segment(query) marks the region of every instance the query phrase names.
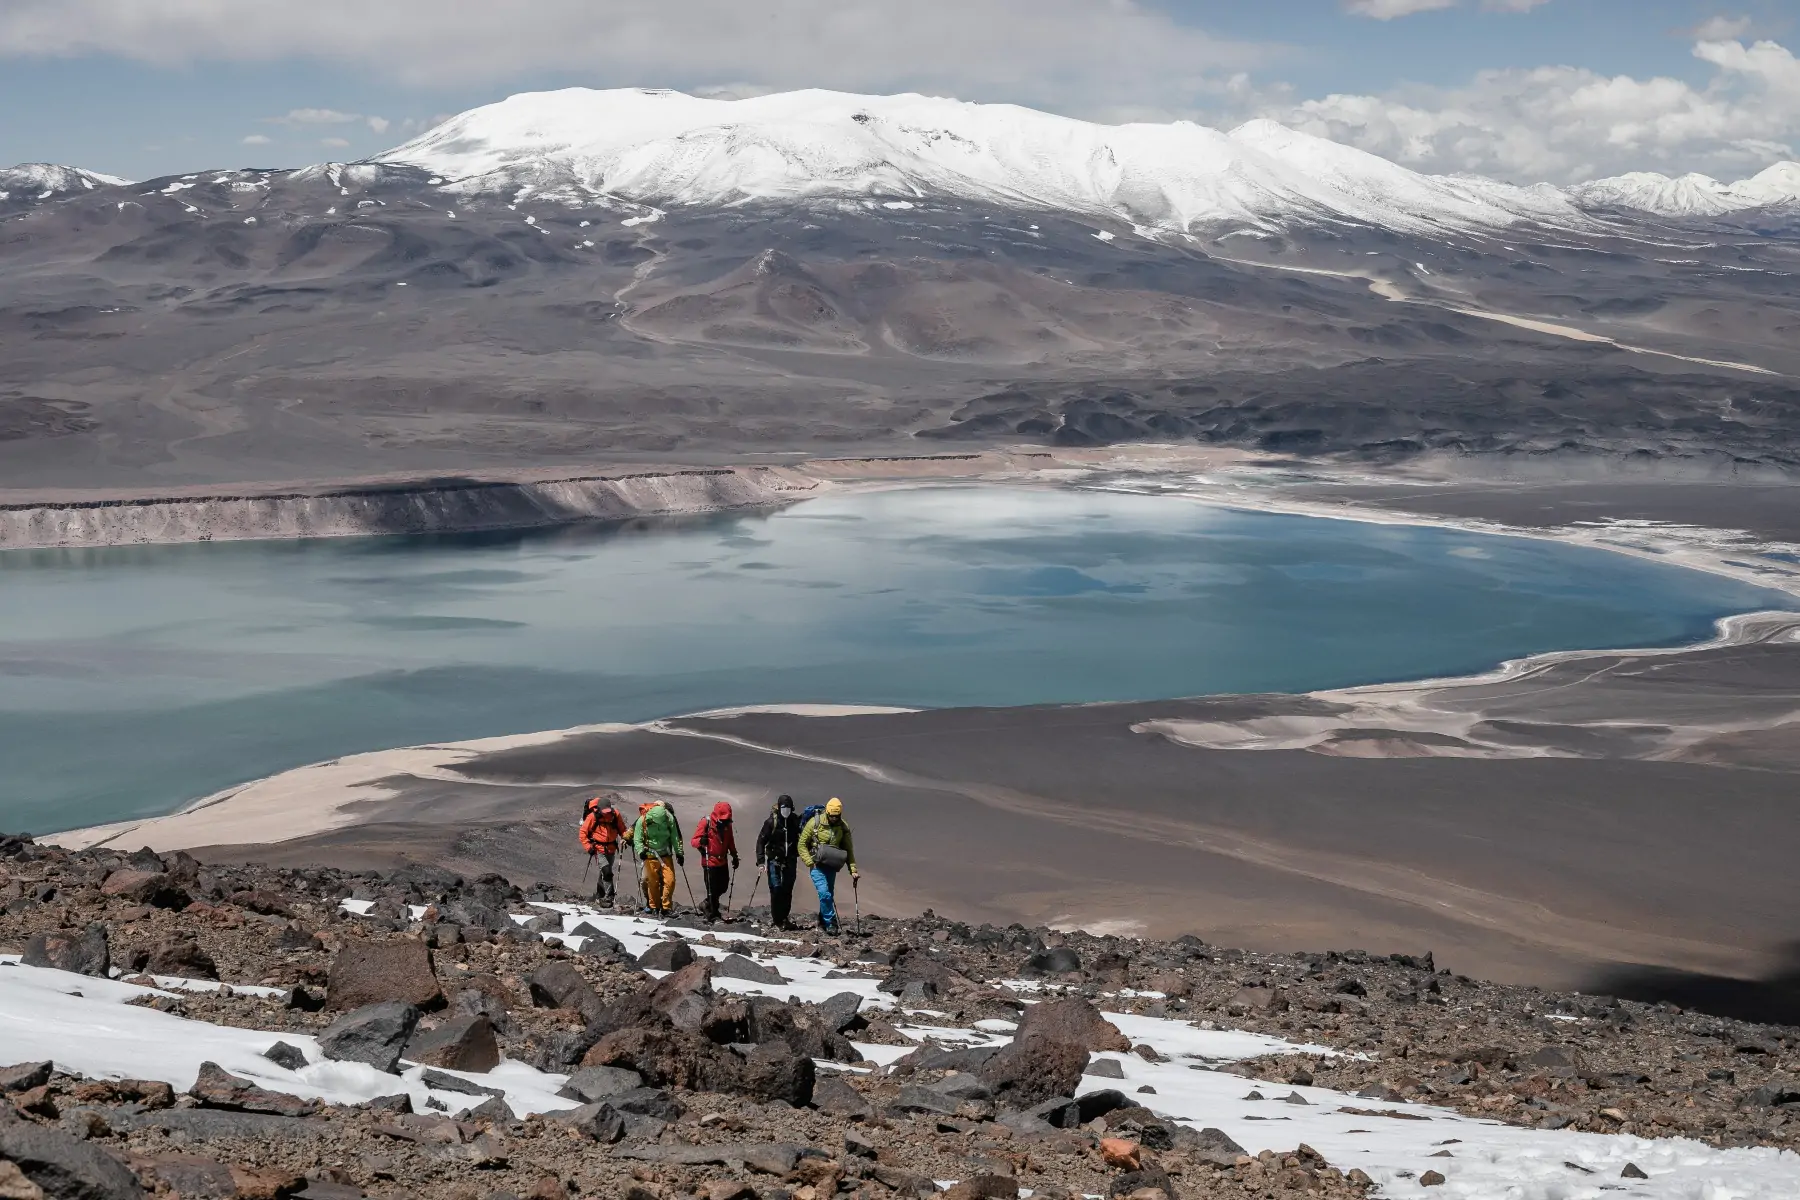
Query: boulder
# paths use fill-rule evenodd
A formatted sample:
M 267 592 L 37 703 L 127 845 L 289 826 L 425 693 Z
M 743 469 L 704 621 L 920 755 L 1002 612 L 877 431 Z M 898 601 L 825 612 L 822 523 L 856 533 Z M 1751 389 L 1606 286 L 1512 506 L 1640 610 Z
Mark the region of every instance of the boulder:
M 1116 1060 L 1108 1059 L 1096 1059 L 1089 1062 L 1084 1071 L 1086 1076 L 1098 1078 L 1125 1079 L 1123 1065 Z
M 633 957 L 624 944 L 614 937 L 590 923 L 583 921 L 568 932 L 572 935 L 579 935 L 584 939 L 578 952 L 584 955 L 606 958 L 618 961 L 632 961 Z
M 643 1077 L 634 1070 L 606 1066 L 582 1067 L 573 1073 L 558 1094 L 566 1098 L 577 1099 L 590 1104 L 615 1097 L 643 1086 Z
M 638 966 L 647 970 L 678 971 L 694 962 L 696 957 L 691 947 L 685 941 L 678 939 L 667 939 L 652 946 L 635 960 Z
M 698 1035 L 673 1028 L 637 1025 L 608 1032 L 585 1053 L 581 1066 L 618 1066 L 638 1072 L 647 1083 L 660 1087 L 681 1087 L 697 1091 L 734 1092 L 740 1080 L 739 1061 L 732 1053 Z
M 865 1097 L 837 1074 L 828 1073 L 815 1079 L 812 1103 L 821 1113 L 846 1119 L 865 1119 L 873 1115 L 873 1108 Z
M 932 1115 L 954 1115 L 958 1107 L 958 1102 L 934 1089 L 913 1084 L 903 1085 L 897 1095 L 888 1105 L 889 1111 L 902 1114 L 920 1113 Z
M 1032 955 L 1027 961 L 1024 968 L 1027 975 L 1052 975 L 1078 972 L 1081 968 L 1080 956 L 1072 949 L 1065 946 L 1046 949 Z
M 1290 1003 L 1284 990 L 1260 986 L 1245 986 L 1233 995 L 1227 1003 L 1227 1010 L 1236 1015 L 1255 1013 L 1273 1013 L 1287 1011 Z
M 417 1008 L 401 1001 L 389 1001 L 366 1006 L 338 1017 L 319 1037 L 320 1049 L 328 1059 L 365 1063 L 385 1072 L 393 1071 L 416 1027 L 420 1014 Z
M 51 931 L 35 934 L 28 940 L 21 959 L 22 965 L 63 970 L 78 974 L 105 977 L 111 965 L 111 958 L 107 927 L 96 922 L 79 934 L 60 931 Z
M 571 1126 L 593 1141 L 606 1145 L 616 1144 L 626 1136 L 627 1128 L 625 1118 L 608 1103 L 587 1103 L 577 1108 L 545 1114 L 547 1119 Z
M 1088 1049 L 1076 1043 L 1040 1036 L 1018 1038 L 980 1066 L 974 1074 L 991 1089 L 996 1103 L 1015 1108 L 1028 1108 L 1045 1100 L 1074 1095 L 1088 1060 Z
M 54 1069 L 52 1062 L 48 1060 L 34 1063 L 23 1063 L 0 1068 L 0 1093 L 28 1091 L 48 1083 Z
M 278 1041 L 262 1052 L 262 1056 L 279 1066 L 291 1070 L 297 1070 L 308 1064 L 305 1055 L 300 1048 L 283 1041 Z
M 697 1033 L 705 1022 L 713 993 L 711 981 L 714 966 L 707 960 L 696 960 L 665 977 L 650 988 L 647 997 L 650 1007 L 661 1014 L 676 1028 Z
M 1083 1095 L 1076 1099 L 1079 1124 L 1084 1124 L 1097 1118 L 1121 1110 L 1136 1107 L 1135 1102 L 1116 1089 L 1105 1089 Z
M 354 941 L 345 944 L 332 963 L 328 978 L 326 1008 L 331 1011 L 344 1012 L 386 1002 L 398 1002 L 428 1011 L 443 1007 L 446 1002 L 434 972 L 431 954 L 422 941 L 402 938 L 380 941 Z
M 1047 1039 L 1069 1043 L 1091 1052 L 1109 1051 L 1128 1052 L 1132 1048 L 1129 1040 L 1090 1003 L 1081 997 L 1072 996 L 1029 1006 L 1025 1011 L 1015 1036 L 1015 1042 L 1033 1039 Z
M 757 962 L 743 955 L 735 953 L 712 965 L 712 973 L 715 977 L 739 979 L 760 984 L 780 984 L 790 982 L 774 968 Z
M 929 1041 L 895 1061 L 891 1068 L 895 1073 L 904 1075 L 923 1070 L 945 1070 L 978 1072 L 982 1065 L 1000 1053 L 1001 1047 L 992 1046 L 960 1047 L 950 1048 Z
M 1206 1127 L 1188 1137 L 1178 1138 L 1178 1146 L 1190 1156 L 1221 1166 L 1231 1166 L 1247 1153 L 1243 1147 L 1217 1127 Z
M 15 1164 L 20 1174 L 51 1200 L 140 1200 L 146 1194 L 134 1175 L 121 1163 L 95 1146 L 57 1129 L 16 1120 L 0 1122 L 0 1159 Z
M 1018 1180 L 1010 1175 L 984 1174 L 970 1177 L 957 1183 L 941 1194 L 943 1200 L 1016 1200 L 1020 1190 Z
M 991 1098 L 991 1093 L 988 1087 L 976 1076 L 967 1072 L 957 1072 L 925 1086 L 957 1102 L 986 1100 Z
M 452 1070 L 474 1073 L 488 1072 L 500 1063 L 500 1055 L 493 1025 L 484 1013 L 452 1018 L 429 1030 L 417 1030 L 406 1043 L 402 1057 L 415 1063 Z
M 319 1102 L 267 1090 L 230 1074 L 217 1064 L 209 1061 L 202 1063 L 188 1094 L 205 1106 L 230 1111 L 290 1117 L 308 1116 L 317 1110 Z
M 427 1068 L 421 1072 L 420 1081 L 429 1089 L 473 1096 L 489 1097 L 504 1096 L 504 1089 L 481 1085 L 438 1070 Z
M 577 1012 L 588 1022 L 597 1019 L 606 1006 L 585 978 L 567 961 L 552 961 L 535 971 L 529 979 L 530 994 L 534 1004 L 540 1007 L 568 1009 Z
M 102 895 L 167 909 L 183 909 L 191 902 L 192 898 L 173 881 L 161 867 L 159 860 L 157 870 L 125 868 L 111 872 L 101 886 Z
M 736 1089 L 739 1093 L 763 1102 L 782 1101 L 798 1108 L 811 1103 L 816 1079 L 816 1067 L 812 1057 L 796 1052 L 784 1042 L 759 1043 L 743 1060 L 740 1083 Z
M 1140 1169 L 1122 1172 L 1109 1182 L 1108 1197 L 1133 1197 L 1142 1192 L 1159 1193 L 1168 1200 L 1180 1200 L 1180 1194 L 1167 1174 L 1158 1166 L 1147 1164 Z
M 902 947 L 897 950 L 889 973 L 877 986 L 880 991 L 903 997 L 913 985 L 920 985 L 912 990 L 915 997 L 923 990 L 927 999 L 954 991 L 967 983 L 966 979 L 945 963 L 928 952 Z
M 834 994 L 816 1007 L 824 1026 L 833 1032 L 844 1034 L 865 1028 L 868 1022 L 860 1014 L 862 998 L 858 992 L 847 991 Z
M 153 975 L 215 980 L 219 977 L 216 963 L 190 934 L 174 933 L 161 939 L 151 948 L 143 968 Z

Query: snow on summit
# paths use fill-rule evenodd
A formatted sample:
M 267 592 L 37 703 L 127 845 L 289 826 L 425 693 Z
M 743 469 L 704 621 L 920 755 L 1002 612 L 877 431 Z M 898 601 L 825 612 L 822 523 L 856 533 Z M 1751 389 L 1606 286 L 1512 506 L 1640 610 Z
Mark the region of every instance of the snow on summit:
M 1222 224 L 1274 227 L 1291 221 L 1356 223 L 1420 232 L 1534 222 L 1580 226 L 1588 218 L 1557 190 L 1418 174 L 1374 155 L 1261 120 L 1227 133 L 1192 123 L 1102 125 L 1004 104 L 979 104 L 913 94 L 881 97 L 812 90 L 733 100 L 706 99 L 671 91 L 571 89 L 518 95 L 462 114 L 374 160 L 422 168 L 469 192 L 526 189 L 539 195 L 609 196 L 651 205 L 706 205 L 823 198 L 962 199 L 1070 212 L 1175 231 Z
M 1760 207 L 1800 203 L 1800 163 L 1788 161 L 1775 164 L 1754 177 L 1727 184 L 1703 174 L 1693 173 L 1674 178 L 1656 172 L 1635 172 L 1579 184 L 1567 190 L 1582 205 L 1628 208 L 1669 216 L 1715 216 Z
M 123 185 L 127 180 L 79 168 L 47 163 L 26 163 L 7 168 L 0 168 L 0 201 L 11 199 L 47 199 L 94 190 L 98 188 Z

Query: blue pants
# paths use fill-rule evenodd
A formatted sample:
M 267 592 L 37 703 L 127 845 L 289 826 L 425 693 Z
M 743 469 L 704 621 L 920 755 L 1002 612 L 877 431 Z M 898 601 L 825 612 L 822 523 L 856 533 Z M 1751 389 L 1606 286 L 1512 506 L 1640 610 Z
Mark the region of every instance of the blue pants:
M 835 931 L 837 924 L 834 896 L 836 869 L 828 869 L 815 866 L 810 870 L 810 876 L 818 894 L 821 929 Z

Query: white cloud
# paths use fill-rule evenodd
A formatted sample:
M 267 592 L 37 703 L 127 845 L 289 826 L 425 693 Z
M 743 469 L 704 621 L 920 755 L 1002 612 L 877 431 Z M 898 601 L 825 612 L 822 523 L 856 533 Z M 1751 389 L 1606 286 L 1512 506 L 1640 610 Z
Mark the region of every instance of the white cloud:
M 1384 21 L 1412 15 L 1422 12 L 1438 10 L 1454 7 L 1460 0 L 1344 0 L 1345 11 L 1353 15 Z
M 1673 174 L 1696 170 L 1731 178 L 1758 170 L 1778 159 L 1800 157 L 1800 60 L 1775 42 L 1697 42 L 1692 53 L 1715 68 L 1713 78 L 1700 87 L 1672 77 L 1607 76 L 1581 68 L 1561 66 L 1481 72 L 1460 88 L 1402 87 L 1380 95 L 1336 95 L 1298 102 L 1265 103 L 1257 110 L 1295 127 L 1367 149 L 1414 168 L 1434 172 L 1470 171 L 1523 182 L 1568 182 L 1632 170 L 1659 170 Z
M 1276 50 L 1212 35 L 1175 19 L 1151 0 L 788 0 L 775 4 L 747 4 L 740 0 L 511 0 L 506 4 L 448 3 L 438 0 L 160 0 L 7 0 L 0 4 L 0 56 L 110 55 L 157 64 L 309 58 L 377 69 L 403 83 L 419 85 L 512 82 L 546 72 L 577 72 L 597 85 L 693 86 L 737 82 L 759 87 L 831 87 L 860 91 L 918 89 L 1076 108 L 1104 103 L 1190 104 L 1208 94 L 1214 77 L 1266 64 Z
M 320 140 L 320 145 L 326 148 L 336 149 L 348 147 L 350 144 L 349 140 L 339 137 L 328 137 Z
M 1342 0 L 1344 10 L 1349 14 L 1387 21 L 1424 12 L 1441 10 L 1459 6 L 1462 0 Z M 1529 12 L 1549 2 L 1549 0 L 1481 0 L 1481 7 L 1486 11 L 1518 13 Z
M 379 134 L 384 133 L 391 124 L 387 118 L 379 116 L 369 116 L 365 118 L 367 126 L 375 133 Z
M 259 146 L 271 144 L 272 139 L 266 135 L 260 134 L 252 134 L 242 138 L 242 144 L 252 146 Z
M 365 119 L 360 114 L 350 113 L 324 108 L 300 108 L 291 110 L 282 116 L 264 118 L 269 123 L 297 126 L 347 124 Z
M 1691 32 L 1697 41 L 1719 41 L 1741 39 L 1752 29 L 1754 23 L 1750 18 L 1742 16 L 1734 17 L 1716 15 L 1704 21 Z

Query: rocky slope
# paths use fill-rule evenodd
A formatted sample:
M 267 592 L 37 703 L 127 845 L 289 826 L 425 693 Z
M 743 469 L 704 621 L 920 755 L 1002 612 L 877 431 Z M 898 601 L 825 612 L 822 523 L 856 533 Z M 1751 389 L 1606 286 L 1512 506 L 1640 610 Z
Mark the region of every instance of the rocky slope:
M 0 972 L 7 995 L 0 1059 L 44 1032 L 21 981 L 62 991 L 61 1009 L 95 1003 L 108 988 L 131 993 L 116 1014 L 154 1009 L 169 1042 L 254 1028 L 257 1049 L 196 1047 L 174 1068 L 133 1040 L 115 1061 L 80 1038 L 0 1072 L 0 1187 L 8 1197 L 276 1196 L 679 1197 L 926 1196 L 948 1179 L 954 1198 L 1091 1194 L 1134 1197 L 1405 1194 L 1480 1170 L 1484 1136 L 1560 1137 L 1565 1157 L 1613 1143 L 1645 1162 L 1608 1167 L 1626 1188 L 1664 1175 L 1661 1147 L 1680 1147 L 1691 1168 L 1711 1147 L 1790 1146 L 1800 1034 L 1661 1007 L 1485 984 L 1434 970 L 1430 958 L 1376 958 L 1357 952 L 1265 957 L 1211 947 L 1191 937 L 1168 943 L 872 915 L 839 939 L 802 931 L 768 944 L 756 910 L 714 928 L 679 920 L 661 930 L 573 906 L 559 889 L 460 878 L 424 864 L 389 873 L 204 866 L 181 854 L 69 852 L 12 838 L 0 846 L 0 944 L 24 956 Z M 1186 1078 L 1241 1092 L 1239 1131 L 1280 1129 L 1248 1122 L 1333 1119 L 1408 1130 L 1474 1117 L 1411 1169 L 1350 1167 L 1300 1142 L 1251 1155 L 1228 1133 L 1158 1112 L 1182 1104 Z M 1800 1161 L 1763 1150 L 1723 1150 L 1717 1162 L 1751 1194 Z M 1600 1166 L 1549 1164 L 1572 1179 Z M 133 1077 L 145 1062 L 172 1078 Z M 1472 1174 L 1455 1194 L 1484 1195 Z

